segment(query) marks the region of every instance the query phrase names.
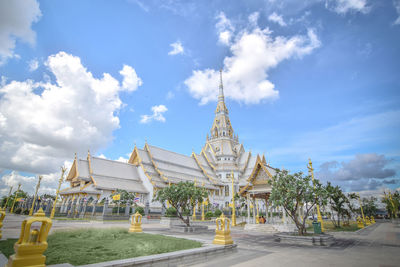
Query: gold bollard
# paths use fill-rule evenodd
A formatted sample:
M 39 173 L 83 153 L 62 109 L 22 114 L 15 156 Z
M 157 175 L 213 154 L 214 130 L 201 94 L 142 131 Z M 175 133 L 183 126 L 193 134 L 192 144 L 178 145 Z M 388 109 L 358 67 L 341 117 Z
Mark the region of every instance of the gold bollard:
M 375 224 L 376 222 L 373 216 L 371 216 L 370 220 L 371 224 Z
M 0 208 L 0 240 L 2 237 L 2 231 L 3 221 L 6 215 L 5 211 L 3 210 L 5 209 Z
M 19 240 L 14 245 L 15 254 L 11 255 L 5 267 L 18 267 L 27 266 L 44 267 L 46 258 L 43 254 L 48 247 L 47 238 L 50 229 L 52 225 L 52 220 L 46 217 L 41 207 L 33 216 L 26 219 L 22 222 L 21 232 Z M 32 224 L 36 222 L 41 223 L 40 229 L 35 229 L 31 230 Z
M 135 213 L 135 214 L 131 216 L 131 225 L 128 232 L 132 232 L 139 233 L 143 232 L 141 226 L 142 215 L 138 212 Z
M 233 241 L 230 235 L 230 227 L 229 229 L 230 220 L 224 216 L 223 212 L 220 217 L 216 220 L 216 234 L 212 244 L 216 244 L 223 245 L 233 244 Z
M 360 216 L 358 216 L 357 219 L 357 227 L 360 228 L 364 228 L 364 224 Z
M 365 222 L 367 226 L 371 225 L 371 224 L 370 220 L 368 216 L 365 217 Z

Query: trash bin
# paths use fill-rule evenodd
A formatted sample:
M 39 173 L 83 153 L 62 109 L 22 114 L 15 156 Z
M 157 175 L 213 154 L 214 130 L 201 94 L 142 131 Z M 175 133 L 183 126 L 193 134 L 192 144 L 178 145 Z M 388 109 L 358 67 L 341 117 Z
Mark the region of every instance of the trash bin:
M 321 223 L 319 222 L 313 222 L 312 225 L 313 225 L 314 233 L 317 234 L 322 234 L 321 227 Z

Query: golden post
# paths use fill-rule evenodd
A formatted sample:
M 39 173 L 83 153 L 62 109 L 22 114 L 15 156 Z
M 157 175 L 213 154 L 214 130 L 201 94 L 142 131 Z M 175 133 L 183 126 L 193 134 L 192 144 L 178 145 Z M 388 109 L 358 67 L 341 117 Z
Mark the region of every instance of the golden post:
M 256 207 L 256 212 L 257 210 L 256 217 L 256 224 L 259 224 L 259 207 L 258 202 L 255 197 Z
M 42 255 L 48 246 L 47 239 L 48 234 L 52 225 L 52 220 L 46 217 L 41 207 L 33 216 L 26 219 L 22 222 L 21 233 L 18 241 L 15 243 L 14 248 L 15 254 L 11 255 L 5 267 L 17 267 L 26 266 L 45 267 L 46 256 Z M 32 229 L 32 224 L 37 222 L 41 223 L 39 230 L 37 229 Z
M 19 190 L 20 190 L 21 184 L 18 184 L 18 188 L 16 192 L 15 191 L 15 195 L 12 207 L 11 208 L 10 213 L 13 213 L 15 204 Z
M 11 186 L 10 189 L 7 199 L 5 206 L 3 207 L 6 211 L 8 203 L 8 202 L 10 198 L 13 186 Z
M 194 205 L 193 208 L 192 220 L 195 221 L 196 219 L 196 205 Z M 197 184 L 197 180 L 195 178 L 194 180 L 194 186 L 198 185 Z
M 321 227 L 321 232 L 325 232 L 324 229 L 325 231 L 323 224 L 322 216 L 321 216 L 319 204 L 317 202 L 316 208 L 317 206 L 317 219 L 319 223 L 320 221 Z M 314 168 L 313 170 L 311 159 L 309 159 L 309 165 L 307 167 L 310 173 L 311 173 L 314 188 L 315 190 L 314 176 L 314 172 L 313 174 Z
M 35 193 L 32 205 L 30 210 L 29 215 L 32 216 L 34 210 L 34 206 L 36 201 L 37 195 L 40 185 L 41 179 L 44 178 L 40 175 L 39 177 L 38 184 L 37 184 Z
M 62 170 L 61 176 L 59 180 L 59 183 L 58 188 L 56 192 L 56 195 L 53 206 L 51 213 L 50 218 L 53 219 L 55 214 L 56 206 L 58 198 L 61 185 L 63 181 L 64 174 L 66 170 L 65 166 L 61 167 L 61 172 Z
M 232 226 L 236 226 L 236 219 L 235 202 L 235 198 L 234 181 L 234 176 L 233 171 L 231 171 L 232 187 L 232 222 L 231 220 Z
M 201 220 L 204 221 L 205 220 L 204 207 L 204 199 L 201 204 L 202 208 Z M 203 181 L 202 184 L 203 189 L 205 184 Z

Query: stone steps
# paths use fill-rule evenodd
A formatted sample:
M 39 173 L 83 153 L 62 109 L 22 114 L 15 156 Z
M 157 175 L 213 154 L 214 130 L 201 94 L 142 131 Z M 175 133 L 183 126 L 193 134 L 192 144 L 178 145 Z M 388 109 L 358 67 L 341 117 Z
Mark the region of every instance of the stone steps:
M 244 228 L 244 230 L 254 231 L 266 233 L 275 233 L 279 232 L 272 226 L 274 225 L 266 224 L 246 224 Z

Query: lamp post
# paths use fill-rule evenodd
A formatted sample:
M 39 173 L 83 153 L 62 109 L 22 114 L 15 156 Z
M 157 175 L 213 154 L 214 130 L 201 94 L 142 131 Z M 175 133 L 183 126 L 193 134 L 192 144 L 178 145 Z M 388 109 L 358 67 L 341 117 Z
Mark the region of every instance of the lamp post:
M 8 204 L 9 198 L 10 198 L 13 186 L 11 186 L 10 189 L 6 202 L 4 208 L 3 206 L 4 210 L 6 210 Z
M 38 191 L 38 188 L 39 190 L 41 179 L 44 178 L 40 175 L 39 177 L 38 184 L 37 184 L 35 193 L 33 201 L 29 214 L 29 216 L 32 216 L 34 210 L 34 206 L 35 204 Z
M 319 223 L 320 221 L 321 227 L 321 232 L 325 232 L 324 229 L 322 217 L 320 212 L 320 208 L 318 202 L 316 206 L 317 208 L 317 219 Z M 315 190 L 314 174 L 313 172 L 314 170 L 312 166 L 312 163 L 310 158 L 309 160 L 309 165 L 307 167 L 309 171 L 309 173 L 311 173 L 314 188 Z
M 236 226 L 236 220 L 235 203 L 235 197 L 234 182 L 234 178 L 233 171 L 231 171 L 232 187 L 232 215 L 231 222 L 232 226 Z
M 59 183 L 58 188 L 56 192 L 56 196 L 55 198 L 53 207 L 51 212 L 50 219 L 53 219 L 54 218 L 56 206 L 58 198 L 61 185 L 63 181 L 64 174 L 66 170 L 65 166 L 61 167 L 61 172 L 62 170 L 61 176 L 59 180 Z
M 10 213 L 13 213 L 15 204 L 18 194 L 19 190 L 20 190 L 21 184 L 18 184 L 18 188 L 16 192 L 15 191 L 15 195 L 12 207 L 11 208 Z

